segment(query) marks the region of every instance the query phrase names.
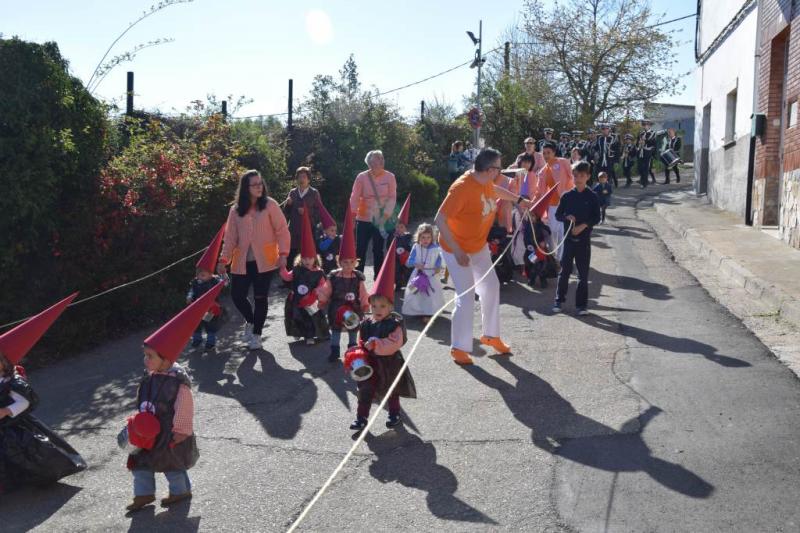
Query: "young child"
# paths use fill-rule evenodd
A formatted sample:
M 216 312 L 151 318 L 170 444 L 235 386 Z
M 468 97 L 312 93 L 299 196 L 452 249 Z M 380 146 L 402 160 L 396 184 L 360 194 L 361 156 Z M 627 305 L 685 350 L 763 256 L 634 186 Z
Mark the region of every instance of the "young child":
M 160 501 L 163 508 L 192 497 L 191 484 L 187 471 L 196 464 L 199 454 L 193 429 L 194 406 L 190 379 L 183 367 L 176 362 L 191 334 L 218 296 L 224 285 L 219 283 L 193 302 L 145 340 L 143 345 L 145 373 L 140 382 L 136 397 L 136 414 L 129 417 L 119 439 L 126 440 L 137 449 L 128 455 L 127 467 L 133 473 L 134 501 L 125 508 L 130 512 L 134 512 L 146 506 L 155 500 L 155 472 L 163 472 L 169 484 L 169 495 Z
M 196 265 L 196 276 L 190 283 L 190 287 L 187 296 L 187 304 L 192 303 L 215 286 L 223 279 L 219 276 L 214 274 L 225 230 L 224 224 Z M 213 349 L 216 344 L 216 334 L 220 326 L 222 312 L 222 308 L 219 302 L 215 301 L 209 310 L 200 322 L 192 337 L 192 347 L 198 347 L 202 342 L 203 331 L 206 331 L 206 349 Z
M 571 149 L 570 156 L 570 163 L 573 164 L 583 160 L 583 154 L 582 154 L 580 149 L 576 147 Z
M 28 352 L 78 294 L 76 293 L 65 299 L 0 336 L 0 496 L 23 485 L 46 485 L 86 469 L 87 465 L 80 455 L 67 443 L 43 423 L 31 414 L 38 404 L 38 397 L 27 380 L 24 369 L 19 363 Z
M 613 188 L 610 182 L 608 182 L 608 176 L 606 172 L 600 172 L 598 175 L 598 183 L 594 185 L 593 190 L 598 197 L 601 210 L 600 224 L 605 224 L 606 210 L 610 205 Z
M 502 259 L 496 264 L 495 269 L 498 278 L 501 283 L 508 283 L 513 279 L 514 271 L 514 264 L 509 250 L 506 249 L 510 240 L 506 227 L 497 220 L 491 228 L 487 237 L 491 256 L 492 263 L 498 260 L 501 254 L 503 254 Z
M 541 288 L 547 288 L 547 278 L 553 276 L 557 270 L 553 255 L 546 253 L 550 251 L 549 243 L 551 234 L 549 226 L 543 222 L 536 213 L 531 213 L 531 222 L 526 222 L 524 228 L 524 235 L 526 248 L 525 263 L 525 269 L 529 286 L 534 287 L 537 278 L 539 279 Z
M 396 271 L 395 287 L 399 289 L 407 284 L 412 272 L 413 268 L 408 265 L 409 257 L 412 246 L 412 236 L 407 230 L 410 212 L 410 193 L 406 199 L 399 213 L 394 235 L 397 243 L 395 273 Z
M 556 219 L 564 224 L 564 232 L 569 231 L 563 245 L 561 265 L 555 302 L 553 308 L 553 312 L 561 312 L 561 304 L 565 301 L 570 277 L 574 261 L 578 272 L 578 286 L 576 292 L 576 309 L 579 316 L 587 316 L 588 292 L 588 281 L 591 247 L 590 238 L 593 226 L 600 222 L 600 205 L 596 194 L 586 186 L 590 173 L 589 163 L 580 162 L 571 167 L 576 187 L 562 195 L 556 212 Z M 570 221 L 573 225 L 569 230 Z
M 421 316 L 424 323 L 444 304 L 443 288 L 438 276 L 442 268 L 442 258 L 439 247 L 435 238 L 434 230 L 431 224 L 423 223 L 417 229 L 414 239 L 415 243 L 408 258 L 408 264 L 412 266 L 414 272 L 408 281 L 405 290 L 402 311 L 403 316 Z
M 341 237 L 336 232 L 337 226 L 335 221 L 321 202 L 319 205 L 320 216 L 323 233 L 318 240 L 317 245 L 318 252 L 321 258 L 322 271 L 327 275 L 338 266 L 337 257 L 340 252 Z
M 309 216 L 306 211 L 303 215 L 303 227 L 301 241 L 301 250 L 290 272 L 282 267 L 280 274 L 283 280 L 291 283 L 291 288 L 286 300 L 285 309 L 285 327 L 287 335 L 303 338 L 307 345 L 312 345 L 316 343 L 316 339 L 322 340 L 328 338 L 328 325 L 323 309 L 325 302 L 321 297 L 321 290 L 326 282 L 326 277 L 320 266 L 320 261 L 313 238 Z
M 329 357 L 330 362 L 338 361 L 340 357 L 340 344 L 342 329 L 346 330 L 348 334 L 348 348 L 356 346 L 357 338 L 357 329 L 346 329 L 343 321 L 345 311 L 353 311 L 363 320 L 363 313 L 369 309 L 368 296 L 363 273 L 355 269 L 357 262 L 353 224 L 353 218 L 348 204 L 346 212 L 338 263 L 340 268 L 332 271 L 320 292 L 322 299 L 329 302 L 328 309 L 328 321 L 330 329 L 331 347 Z
M 360 346 L 368 352 L 368 361 L 374 372 L 368 380 L 357 382 L 358 394 L 357 419 L 350 426 L 351 430 L 360 431 L 366 426 L 372 402 L 385 396 L 390 386 L 396 378 L 404 362 L 400 349 L 407 341 L 405 326 L 401 315 L 393 311 L 394 296 L 395 262 L 392 257 L 395 253 L 396 243 L 393 239 L 375 283 L 369 302 L 372 314 L 361 322 L 358 337 Z M 409 370 L 407 368 L 397 386 L 388 399 L 388 410 L 389 414 L 386 427 L 391 428 L 396 426 L 401 422 L 400 411 L 400 397 L 416 398 L 416 388 Z

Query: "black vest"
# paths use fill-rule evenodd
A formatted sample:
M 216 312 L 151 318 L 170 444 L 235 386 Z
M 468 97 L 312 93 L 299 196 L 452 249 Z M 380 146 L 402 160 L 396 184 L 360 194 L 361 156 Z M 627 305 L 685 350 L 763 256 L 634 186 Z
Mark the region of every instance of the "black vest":
M 294 267 L 292 271 L 293 278 L 292 281 L 292 290 L 295 295 L 294 302 L 296 303 L 310 292 L 316 289 L 321 281 L 325 276 L 323 270 L 310 270 L 300 265 Z

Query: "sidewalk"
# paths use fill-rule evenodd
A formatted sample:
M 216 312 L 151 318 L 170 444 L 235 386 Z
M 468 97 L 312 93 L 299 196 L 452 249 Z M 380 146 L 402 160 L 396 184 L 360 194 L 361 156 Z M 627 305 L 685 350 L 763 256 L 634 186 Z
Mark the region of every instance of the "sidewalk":
M 783 320 L 795 327 L 800 328 L 800 251 L 761 231 L 747 226 L 736 216 L 728 212 L 718 209 L 684 189 L 666 192 L 654 198 L 655 210 L 709 265 L 728 277 L 730 281 L 746 290 L 754 299 L 765 305 Z

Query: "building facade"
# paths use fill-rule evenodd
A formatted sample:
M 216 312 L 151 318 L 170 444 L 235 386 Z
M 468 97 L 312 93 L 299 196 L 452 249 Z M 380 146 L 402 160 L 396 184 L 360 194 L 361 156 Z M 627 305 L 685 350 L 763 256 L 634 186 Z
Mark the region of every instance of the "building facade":
M 692 162 L 694 158 L 695 116 L 695 108 L 691 105 L 687 105 L 664 103 L 647 103 L 644 107 L 644 116 L 649 119 L 654 121 L 653 129 L 657 131 L 672 128 L 676 130 L 677 135 L 682 138 L 682 149 L 679 155 L 684 162 Z

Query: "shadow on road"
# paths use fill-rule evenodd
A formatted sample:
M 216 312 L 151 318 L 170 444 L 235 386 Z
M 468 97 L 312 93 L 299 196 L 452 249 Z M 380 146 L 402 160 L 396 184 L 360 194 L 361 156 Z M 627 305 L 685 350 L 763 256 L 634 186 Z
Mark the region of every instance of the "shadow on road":
M 670 293 L 669 287 L 662 284 L 648 281 L 633 277 L 602 272 L 590 267 L 590 271 L 589 275 L 590 285 L 596 285 L 595 290 L 599 292 L 600 286 L 607 285 L 620 289 L 639 292 L 644 297 L 657 300 L 669 300 L 673 298 Z
M 186 501 L 175 505 L 166 510 L 159 509 L 160 512 L 156 513 L 157 508 L 153 505 L 148 506 L 134 513 L 130 513 L 131 522 L 128 529 L 129 533 L 172 532 L 176 532 L 189 533 L 198 531 L 200 523 L 201 517 L 189 517 L 188 515 L 191 508 L 191 501 Z
M 402 428 L 397 431 L 388 431 L 378 436 L 368 434 L 364 440 L 376 457 L 369 467 L 369 471 L 373 478 L 383 483 L 397 482 L 404 486 L 424 491 L 428 508 L 433 515 L 441 519 L 497 525 L 497 522 L 455 496 L 458 486 L 458 481 L 454 473 L 443 465 L 437 464 L 437 452 L 433 444 L 407 432 Z
M 517 381 L 513 385 L 489 373 L 479 366 L 465 368 L 476 380 L 498 391 L 514 417 L 532 430 L 532 441 L 538 447 L 559 457 L 594 468 L 614 472 L 643 472 L 665 487 L 693 498 L 708 498 L 715 489 L 712 485 L 682 466 L 653 456 L 642 436 L 645 426 L 662 410 L 653 406 L 640 416 L 628 420 L 619 431 L 576 412 L 571 403 L 557 393 L 548 382 L 520 367 L 507 357 L 497 357 L 496 361 Z
M 33 487 L 25 487 L 21 489 L 7 494 L 3 494 L 0 498 L 0 529 L 20 531 L 28 531 L 42 524 L 69 502 L 82 488 L 60 482 L 43 488 Z

